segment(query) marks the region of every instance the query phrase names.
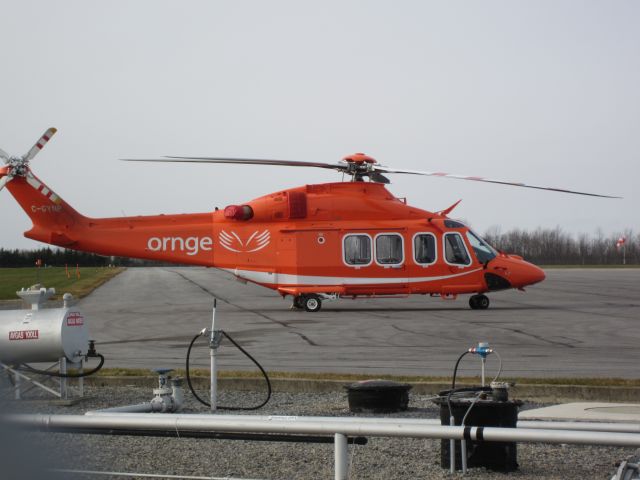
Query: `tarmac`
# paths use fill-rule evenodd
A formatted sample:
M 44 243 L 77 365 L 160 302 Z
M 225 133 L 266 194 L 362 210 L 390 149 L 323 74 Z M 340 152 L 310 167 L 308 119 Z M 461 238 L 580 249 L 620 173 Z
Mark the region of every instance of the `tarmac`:
M 240 283 L 230 274 L 214 269 L 195 267 L 153 267 L 149 268 L 130 268 L 78 302 L 100 351 L 107 358 L 106 367 L 153 368 L 158 367 L 183 368 L 188 344 L 199 331 L 210 326 L 213 297 L 217 298 L 216 328 L 225 330 L 269 371 L 449 376 L 459 355 L 480 341 L 489 342 L 503 360 L 503 376 L 514 378 L 552 377 L 615 378 L 639 378 L 640 346 L 640 269 L 548 269 L 546 280 L 524 292 L 508 291 L 490 294 L 491 306 L 486 311 L 471 310 L 464 296 L 454 301 L 415 295 L 403 298 L 325 301 L 320 312 L 312 313 L 290 309 L 291 301 L 257 285 Z M 218 356 L 220 370 L 254 370 L 251 363 L 227 341 L 223 341 Z M 468 354 L 461 362 L 458 376 L 472 376 L 480 373 L 480 359 Z M 207 368 L 209 360 L 207 343 L 203 338 L 196 345 L 192 360 L 195 367 Z M 498 356 L 490 355 L 487 361 L 487 378 L 491 378 L 498 368 Z

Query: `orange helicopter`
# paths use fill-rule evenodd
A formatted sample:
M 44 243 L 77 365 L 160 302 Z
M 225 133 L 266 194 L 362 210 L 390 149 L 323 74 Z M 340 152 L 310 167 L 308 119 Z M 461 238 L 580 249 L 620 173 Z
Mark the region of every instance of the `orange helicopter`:
M 293 296 L 293 307 L 312 312 L 320 310 L 323 300 L 343 298 L 400 296 L 412 294 L 427 294 L 453 300 L 460 294 L 471 294 L 469 304 L 472 309 L 487 309 L 490 302 L 485 293 L 513 288 L 521 289 L 545 279 L 543 270 L 520 257 L 497 251 L 464 224 L 448 217 L 459 201 L 444 210 L 435 213 L 410 206 L 384 188 L 389 181 L 383 174 L 398 173 L 461 179 L 609 198 L 616 197 L 453 174 L 395 169 L 384 166 L 362 153 L 351 155 L 336 163 L 199 157 L 166 157 L 162 159 L 131 159 L 127 161 L 223 163 L 325 168 L 348 174 L 351 181 L 302 186 L 269 194 L 249 202 L 206 213 L 108 218 L 91 218 L 81 215 L 32 173 L 28 163 L 57 131 L 51 127 L 23 157 L 11 157 L 0 149 L 5 165 L 0 168 L 0 191 L 5 185 L 33 222 L 33 227 L 23 234 L 28 238 L 66 248 L 103 254 L 213 267 L 232 273 L 238 278 L 275 290 L 284 297 Z

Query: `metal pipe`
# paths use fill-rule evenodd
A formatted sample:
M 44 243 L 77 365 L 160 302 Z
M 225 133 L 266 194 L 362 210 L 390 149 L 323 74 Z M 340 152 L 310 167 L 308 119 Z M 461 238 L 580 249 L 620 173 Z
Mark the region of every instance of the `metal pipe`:
M 584 422 L 536 421 L 521 421 L 518 421 L 518 428 L 539 429 L 562 430 L 596 431 L 607 432 L 632 433 L 640 434 L 640 424 L 622 423 Z M 441 421 L 437 419 L 386 418 L 375 418 L 376 423 L 387 423 L 403 425 L 407 424 L 412 425 L 441 425 Z M 315 416 L 311 418 L 321 421 L 334 421 L 339 418 L 340 422 L 345 423 L 359 423 L 364 419 L 361 417 L 337 417 Z M 189 418 L 211 418 L 210 414 L 181 414 Z M 96 415 L 113 415 L 103 410 L 86 412 L 85 415 L 89 416 Z M 242 415 L 225 415 L 221 417 L 230 419 L 237 418 L 241 419 L 246 417 Z M 271 416 L 253 416 L 253 418 L 260 418 L 264 419 L 275 418 Z
M 311 417 L 297 417 L 217 416 L 191 418 L 187 415 L 166 414 L 162 416 L 140 414 L 122 413 L 115 415 L 56 415 L 26 414 L 1 416 L 0 420 L 19 426 L 43 429 L 72 428 L 110 429 L 114 428 L 133 429 L 236 432 L 320 434 L 331 434 L 340 433 L 351 436 L 368 436 L 434 438 L 478 441 L 564 443 L 571 444 L 625 446 L 640 447 L 640 434 L 565 430 L 483 427 L 441 426 L 398 422 L 394 423 L 380 422 L 375 418 L 363 418 L 356 422 L 342 422 L 341 418 L 336 417 L 327 421 Z
M 462 473 L 465 474 L 467 473 L 467 443 L 464 438 L 461 442 L 461 455 Z M 466 426 L 466 421 L 471 411 L 476 403 L 480 397 L 477 393 L 466 411 L 462 419 L 461 424 L 462 426 Z M 483 371 L 483 387 L 484 385 L 484 369 Z M 483 363 L 485 359 L 483 356 Z
M 341 433 L 335 433 L 334 438 L 334 464 L 335 480 L 347 480 L 348 472 L 348 451 L 347 436 Z
M 567 430 L 594 431 L 609 432 L 632 433 L 640 434 L 640 424 L 624 423 L 584 422 L 556 421 L 517 421 L 517 428 L 542 429 Z
M 450 446 L 449 457 L 450 455 L 450 472 L 451 474 L 455 473 L 456 468 L 455 463 L 455 450 L 456 452 L 455 444 L 455 440 L 451 439 L 449 444 Z M 451 415 L 449 419 L 449 425 L 451 426 L 455 426 L 455 420 L 453 415 Z
M 467 444 L 466 440 L 463 439 L 461 442 L 461 455 L 462 473 L 465 474 L 467 473 Z
M 160 437 L 171 438 L 202 438 L 222 440 L 235 440 L 261 442 L 300 443 L 327 444 L 333 444 L 335 440 L 333 436 L 324 435 L 320 436 L 316 435 L 305 435 L 250 433 L 221 433 L 213 431 L 190 431 L 160 430 L 155 429 L 151 430 L 135 429 L 130 430 L 126 429 L 93 429 L 84 427 L 80 429 L 74 428 L 55 428 L 56 433 L 69 433 L 117 436 Z M 347 437 L 347 443 L 350 445 L 366 445 L 369 440 L 365 437 Z
M 100 475 L 107 476 L 119 476 L 123 477 L 146 478 L 178 479 L 189 480 L 230 480 L 229 476 L 221 477 L 177 475 L 135 473 L 119 472 L 107 472 L 83 470 L 61 469 L 51 469 L 52 472 L 65 473 L 96 476 Z M 244 479 L 234 477 L 234 480 L 253 480 L 251 479 Z
M 150 402 L 139 404 L 115 407 L 98 410 L 95 412 L 104 413 L 150 413 L 154 411 L 154 407 Z
M 68 399 L 68 390 L 67 379 L 65 376 L 67 373 L 67 358 L 62 356 L 59 360 L 59 373 L 64 376 L 59 377 L 60 399 Z
M 84 377 L 80 376 L 78 379 L 78 393 L 80 397 L 84 397 Z M 85 359 L 83 358 L 82 357 L 78 363 L 78 373 L 81 375 L 84 373 L 84 365 Z

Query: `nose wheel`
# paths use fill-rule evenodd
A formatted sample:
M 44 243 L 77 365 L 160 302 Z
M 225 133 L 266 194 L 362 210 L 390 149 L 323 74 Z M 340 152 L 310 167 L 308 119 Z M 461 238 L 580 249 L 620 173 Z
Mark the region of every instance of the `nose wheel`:
M 489 308 L 490 302 L 489 298 L 483 294 L 477 294 L 469 297 L 469 305 L 471 309 L 477 310 L 484 310 Z

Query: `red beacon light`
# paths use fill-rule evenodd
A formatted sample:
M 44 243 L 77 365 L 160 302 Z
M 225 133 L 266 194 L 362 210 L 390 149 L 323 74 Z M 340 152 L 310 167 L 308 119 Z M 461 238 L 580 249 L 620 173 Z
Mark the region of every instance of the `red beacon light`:
M 248 205 L 230 205 L 224 208 L 224 214 L 225 218 L 235 220 L 245 221 L 251 219 L 253 216 L 253 209 Z

